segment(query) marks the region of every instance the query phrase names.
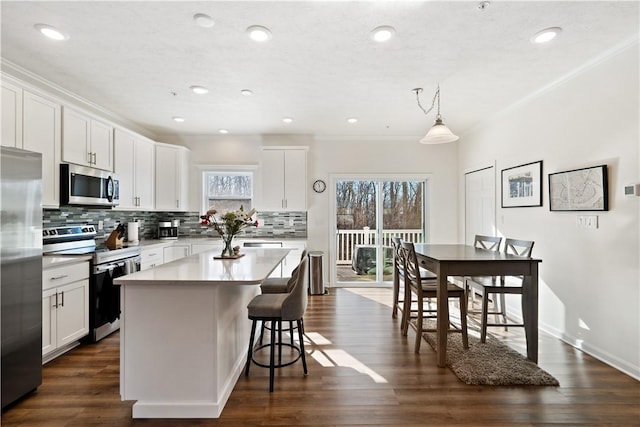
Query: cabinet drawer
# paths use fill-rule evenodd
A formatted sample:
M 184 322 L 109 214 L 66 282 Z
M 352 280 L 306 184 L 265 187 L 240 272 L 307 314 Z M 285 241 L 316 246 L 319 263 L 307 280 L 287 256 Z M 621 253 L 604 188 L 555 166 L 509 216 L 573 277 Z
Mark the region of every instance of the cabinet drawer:
M 164 264 L 164 248 L 160 247 L 156 249 L 144 250 L 141 253 L 141 270 L 145 270 L 160 265 Z
M 43 270 L 43 290 L 75 282 L 89 277 L 89 262 L 80 262 L 82 263 L 69 264 L 62 266 Z

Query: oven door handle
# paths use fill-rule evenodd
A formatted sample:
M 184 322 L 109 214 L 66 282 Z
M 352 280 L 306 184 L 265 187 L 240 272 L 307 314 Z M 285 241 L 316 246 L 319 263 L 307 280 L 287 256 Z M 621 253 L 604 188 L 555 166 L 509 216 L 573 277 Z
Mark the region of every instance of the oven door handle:
M 118 262 L 120 263 L 115 263 L 109 264 L 105 266 L 96 266 L 96 272 L 100 273 L 102 272 L 111 271 L 118 267 L 124 267 L 125 263 L 123 262 Z

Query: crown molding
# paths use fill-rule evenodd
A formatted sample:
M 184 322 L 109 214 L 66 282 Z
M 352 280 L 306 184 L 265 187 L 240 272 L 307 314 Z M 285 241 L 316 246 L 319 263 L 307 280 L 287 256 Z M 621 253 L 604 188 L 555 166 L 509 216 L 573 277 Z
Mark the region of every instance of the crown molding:
M 23 87 L 54 99 L 62 104 L 78 107 L 100 117 L 151 139 L 155 139 L 156 135 L 147 129 L 132 121 L 68 90 L 4 58 L 0 58 L 0 69 L 3 75 L 3 80 L 7 77 Z

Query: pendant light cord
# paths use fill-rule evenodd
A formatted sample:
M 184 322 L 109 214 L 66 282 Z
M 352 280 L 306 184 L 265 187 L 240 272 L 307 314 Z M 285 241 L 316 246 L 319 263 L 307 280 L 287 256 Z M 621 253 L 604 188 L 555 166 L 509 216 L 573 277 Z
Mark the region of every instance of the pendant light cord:
M 412 90 L 415 92 L 418 105 L 423 112 L 427 115 L 432 111 L 435 105 L 437 99 L 437 116 L 440 116 L 440 91 L 439 84 L 433 97 L 431 107 L 427 110 L 423 107 L 420 101 L 419 94 L 423 89 L 421 88 L 417 88 Z

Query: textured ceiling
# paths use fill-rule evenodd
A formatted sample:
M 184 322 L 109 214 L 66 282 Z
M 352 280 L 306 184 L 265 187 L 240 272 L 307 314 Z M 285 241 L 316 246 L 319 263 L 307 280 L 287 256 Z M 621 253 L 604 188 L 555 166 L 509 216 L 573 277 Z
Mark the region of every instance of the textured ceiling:
M 464 135 L 470 128 L 610 50 L 639 38 L 639 2 L 549 2 L 494 1 L 485 10 L 478 10 L 478 2 L 356 1 L 349 2 L 233 1 L 220 2 L 116 1 L 15 2 L 1 1 L 1 56 L 7 60 L 138 124 L 155 135 L 213 134 L 223 127 L 233 134 L 303 133 L 322 137 L 399 138 L 424 136 L 434 119 L 433 111 L 428 117 L 418 108 L 412 88 L 425 87 L 421 102 L 428 107 L 436 87 L 440 82 L 443 120 L 456 133 Z M 548 45 L 533 45 L 528 40 L 536 31 L 553 26 L 563 27 L 562 35 Z M 34 23 L 48 23 L 71 35 L 68 41 L 56 42 L 42 37 L 34 28 Z M 245 28 L 255 24 L 270 27 L 274 37 L 261 45 L 247 38 Z M 395 38 L 382 45 L 371 41 L 370 30 L 384 24 L 396 28 Z M 195 13 L 209 14 L 216 23 L 211 29 L 197 26 L 192 19 Z M 211 91 L 200 97 L 189 90 L 190 85 L 203 85 Z M 254 96 L 241 96 L 241 89 L 252 89 Z M 173 123 L 172 116 L 184 116 L 185 123 Z M 295 119 L 290 125 L 282 122 L 284 115 Z M 347 117 L 358 117 L 357 124 L 346 123 Z

